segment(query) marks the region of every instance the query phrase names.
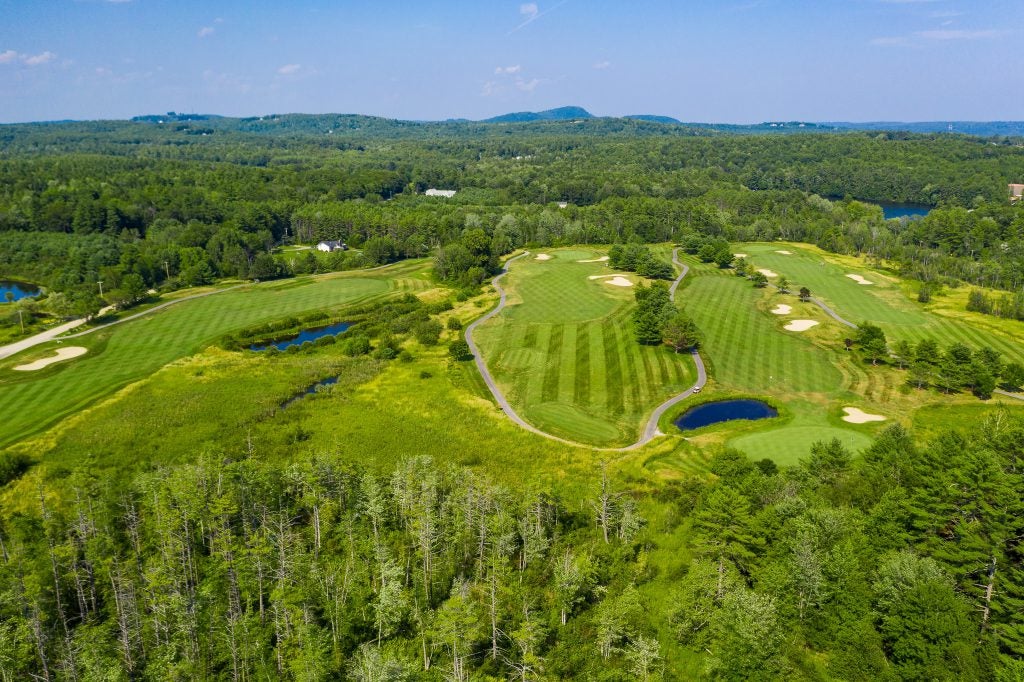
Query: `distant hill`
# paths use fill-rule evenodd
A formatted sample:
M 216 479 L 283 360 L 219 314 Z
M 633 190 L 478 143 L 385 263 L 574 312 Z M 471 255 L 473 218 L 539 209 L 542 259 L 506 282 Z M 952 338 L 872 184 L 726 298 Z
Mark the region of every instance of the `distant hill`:
M 680 120 L 667 116 L 644 114 L 639 114 L 635 115 L 628 115 L 621 117 L 623 118 L 643 121 L 668 124 L 681 124 Z
M 595 117 L 582 107 L 574 106 L 567 106 L 538 112 L 518 112 L 501 115 L 480 121 L 484 123 L 517 123 L 539 121 L 559 121 L 594 118 Z

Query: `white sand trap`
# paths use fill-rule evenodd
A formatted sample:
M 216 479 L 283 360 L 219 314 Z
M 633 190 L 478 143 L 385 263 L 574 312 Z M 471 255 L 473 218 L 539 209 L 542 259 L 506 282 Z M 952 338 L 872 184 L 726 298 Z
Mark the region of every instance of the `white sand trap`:
M 596 275 L 589 276 L 588 279 L 593 280 L 608 278 L 625 277 L 619 273 L 614 274 Z
M 748 256 L 747 254 L 743 253 L 735 253 L 732 255 L 736 258 L 747 258 Z
M 872 422 L 879 422 L 887 420 L 885 416 L 866 413 L 859 409 L 854 407 L 844 407 L 843 409 L 846 414 L 842 419 L 847 422 L 857 424 Z
M 769 269 L 763 269 L 763 268 L 756 271 L 764 275 L 769 278 L 773 278 L 778 277 L 778 274 L 773 271 Z
M 52 364 L 84 355 L 88 349 L 84 347 L 73 346 L 57 349 L 55 356 L 38 360 L 30 363 L 13 367 L 14 370 L 21 371 L 34 371 L 42 369 Z
M 632 287 L 634 283 L 624 277 L 618 276 L 613 277 L 604 281 L 605 284 L 622 287 Z
M 609 256 L 608 255 L 596 259 L 582 260 L 576 262 L 583 263 L 587 263 L 604 262 L 609 260 Z
M 785 250 L 776 250 L 775 253 L 783 255 L 793 255 L 791 251 Z
M 858 274 L 847 274 L 846 276 L 861 285 L 871 285 L 874 283 L 866 279 Z
M 777 315 L 785 315 L 790 314 L 792 310 L 791 306 L 784 304 L 777 304 L 775 308 L 770 312 Z
M 783 328 L 790 331 L 801 332 L 805 331 L 819 324 L 819 322 L 812 320 L 793 320 Z
M 537 260 L 541 261 L 545 261 L 549 260 L 553 257 L 552 256 L 548 254 L 536 254 L 538 255 L 534 258 Z

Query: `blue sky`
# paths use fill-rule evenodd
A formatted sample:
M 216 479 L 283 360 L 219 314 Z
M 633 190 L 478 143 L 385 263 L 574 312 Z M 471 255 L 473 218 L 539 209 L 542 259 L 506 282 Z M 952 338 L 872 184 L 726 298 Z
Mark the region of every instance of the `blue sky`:
M 535 2 L 480 0 L 362 1 L 340 0 L 226 0 L 0 0 L 0 122 L 64 119 L 119 118 L 170 111 L 246 115 L 293 112 L 361 113 L 411 119 L 481 118 L 506 112 L 579 104 L 597 115 L 664 114 L 684 120 L 745 123 L 772 120 L 1024 120 L 1023 0 L 539 0 Z

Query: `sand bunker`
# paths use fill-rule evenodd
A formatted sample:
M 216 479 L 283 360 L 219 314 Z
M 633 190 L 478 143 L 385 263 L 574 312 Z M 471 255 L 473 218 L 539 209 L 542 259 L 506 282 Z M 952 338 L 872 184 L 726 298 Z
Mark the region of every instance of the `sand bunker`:
M 747 254 L 743 253 L 735 253 L 732 255 L 736 258 L 747 258 L 748 256 Z
M 604 262 L 610 260 L 608 255 L 602 257 L 594 259 L 584 260 L 578 260 L 577 263 L 587 263 Z
M 848 274 L 845 276 L 855 281 L 861 285 L 871 285 L 874 283 L 866 279 L 860 275 L 856 274 Z
M 592 280 L 608 278 L 625 277 L 620 273 L 614 273 L 616 274 L 595 275 L 589 276 L 588 279 Z
M 778 277 L 778 274 L 771 270 L 761 268 L 756 271 L 764 275 L 769 278 L 773 278 Z
M 790 314 L 792 310 L 791 306 L 784 304 L 777 304 L 775 308 L 770 312 L 777 315 L 785 315 Z
M 812 320 L 793 320 L 783 328 L 790 331 L 800 332 L 805 331 L 819 324 L 819 322 Z
M 785 250 L 776 250 L 775 253 L 785 255 L 793 255 L 791 251 Z
M 549 260 L 553 257 L 548 254 L 537 254 L 535 258 L 536 260 L 543 261 Z
M 846 414 L 842 419 L 847 422 L 857 424 L 872 422 L 879 422 L 887 420 L 885 416 L 866 413 L 859 409 L 854 407 L 844 407 L 843 409 Z
M 13 367 L 17 371 L 34 371 L 42 369 L 52 364 L 84 355 L 88 349 L 83 347 L 74 346 L 57 349 L 55 356 L 38 360 L 30 363 Z
M 615 286 L 624 287 L 629 287 L 634 286 L 632 282 L 624 277 L 620 276 L 616 276 L 612 278 L 605 280 L 604 283 Z

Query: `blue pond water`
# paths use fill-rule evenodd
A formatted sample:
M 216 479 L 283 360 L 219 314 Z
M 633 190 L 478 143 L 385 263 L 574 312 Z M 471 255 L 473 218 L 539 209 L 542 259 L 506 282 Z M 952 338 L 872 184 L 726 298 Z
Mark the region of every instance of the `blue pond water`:
M 879 202 L 878 204 L 882 209 L 885 220 L 896 218 L 914 218 L 926 216 L 930 211 L 930 207 L 918 205 Z
M 682 430 L 691 430 L 717 423 L 733 420 L 757 420 L 779 416 L 777 410 L 761 401 L 748 399 L 741 399 L 706 403 L 693 408 L 684 413 L 673 423 Z
M 7 302 L 7 292 L 13 293 L 15 301 L 25 298 L 39 295 L 40 291 L 33 285 L 22 282 L 0 280 L 0 304 Z
M 345 332 L 352 324 L 348 322 L 342 322 L 319 328 L 304 330 L 295 336 L 282 339 L 266 345 L 253 345 L 249 348 L 254 351 L 262 351 L 272 346 L 282 351 L 291 346 L 300 345 L 308 341 L 312 342 L 320 338 L 327 336 L 333 336 Z
M 292 397 L 281 404 L 281 408 L 285 408 L 307 396 L 317 393 L 318 389 L 323 386 L 328 386 L 337 384 L 339 379 L 338 377 L 329 377 L 313 384 L 306 389 L 301 393 Z

